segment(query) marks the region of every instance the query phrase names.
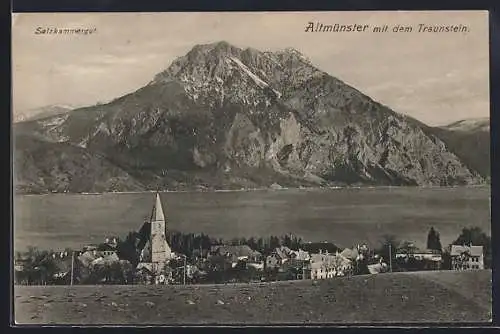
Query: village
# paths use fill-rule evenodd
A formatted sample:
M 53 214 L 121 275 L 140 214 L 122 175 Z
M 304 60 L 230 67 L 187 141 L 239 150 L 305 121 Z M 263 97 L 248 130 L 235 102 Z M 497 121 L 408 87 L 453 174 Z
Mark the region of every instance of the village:
M 81 250 L 49 251 L 39 251 L 33 248 L 24 253 L 18 253 L 15 257 L 15 282 L 22 285 L 77 284 L 218 284 L 264 282 L 291 280 L 320 280 L 338 277 L 368 274 L 380 274 L 401 271 L 442 270 L 480 270 L 486 268 L 484 246 L 473 244 L 462 235 L 462 243 L 450 245 L 446 250 L 441 247 L 438 233 L 432 228 L 428 236 L 427 249 L 421 250 L 409 242 L 398 243 L 390 238 L 384 241 L 379 249 L 370 249 L 367 244 L 360 244 L 350 248 L 341 249 L 329 242 L 305 242 L 293 236 L 271 237 L 269 242 L 264 244 L 242 238 L 228 242 L 213 239 L 203 236 L 196 238 L 184 238 L 185 242 L 179 243 L 179 235 L 169 238 L 166 220 L 160 196 L 157 192 L 150 219 L 145 221 L 137 233 L 131 233 L 123 240 L 117 237 L 106 237 L 101 244 L 84 246 Z

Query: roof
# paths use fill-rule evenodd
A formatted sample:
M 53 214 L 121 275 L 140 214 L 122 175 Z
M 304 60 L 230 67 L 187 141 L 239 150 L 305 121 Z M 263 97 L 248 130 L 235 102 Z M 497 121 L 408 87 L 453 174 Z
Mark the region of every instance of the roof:
M 345 248 L 340 254 L 346 258 L 351 260 L 355 260 L 359 255 L 358 251 L 355 249 Z
M 340 248 L 334 244 L 330 242 L 324 242 L 308 242 L 302 245 L 302 249 L 311 253 L 319 253 L 320 251 L 325 252 L 327 251 L 331 253 L 335 253 Z
M 115 253 L 108 255 L 104 257 L 104 260 L 109 263 L 112 262 L 119 262 L 120 260 L 117 254 Z
M 140 260 L 148 262 L 151 261 L 152 252 L 151 251 L 151 243 L 149 239 L 147 239 L 140 253 Z
M 100 251 L 115 251 L 116 249 L 116 248 L 109 244 L 105 243 L 98 245 L 97 250 Z
M 120 261 L 117 255 L 116 254 L 112 254 L 104 257 L 99 257 L 94 260 L 91 262 L 93 265 L 98 264 L 111 264 L 115 262 L 119 262 Z
M 144 222 L 139 231 L 137 234 L 137 237 L 138 241 L 136 246 L 138 249 L 142 249 L 145 247 L 146 243 L 150 238 L 151 230 L 151 223 L 147 221 L 145 222 Z
M 311 267 L 312 269 L 316 268 L 336 266 L 348 265 L 351 261 L 345 257 L 340 254 L 311 254 Z
M 218 246 L 213 246 L 211 249 L 212 252 L 217 253 L 220 255 L 225 255 L 227 254 L 238 257 L 247 256 L 257 256 L 261 253 L 252 249 L 247 245 L 236 245 L 232 246 L 228 245 L 220 245 Z
M 94 256 L 92 252 L 88 251 L 87 251 L 78 257 L 78 259 L 84 266 L 88 266 L 90 265 L 92 261 L 94 261 L 96 257 Z
M 153 271 L 152 263 L 147 263 L 141 262 L 137 265 L 136 269 L 141 271 L 145 271 L 149 273 L 152 273 Z
M 458 256 L 465 252 L 470 254 L 470 256 L 479 256 L 483 255 L 483 246 L 478 246 L 458 245 L 452 245 L 450 255 L 453 256 Z
M 299 260 L 306 261 L 310 259 L 310 254 L 307 252 L 301 249 L 297 250 L 299 251 L 292 251 L 292 254 L 295 260 Z
M 156 195 L 156 200 L 155 204 L 153 208 L 152 216 L 152 220 L 150 221 L 165 221 L 164 212 L 162 207 L 161 200 L 158 192 Z
M 279 247 L 274 250 L 275 254 L 279 256 L 280 258 L 284 259 L 288 257 L 291 253 L 291 249 L 285 246 L 280 246 L 282 247 Z
M 423 249 L 415 248 L 410 251 L 410 253 L 415 254 L 441 254 L 441 252 L 440 250 L 428 249 Z M 408 252 L 404 249 L 398 249 L 397 252 L 399 254 L 407 253 Z

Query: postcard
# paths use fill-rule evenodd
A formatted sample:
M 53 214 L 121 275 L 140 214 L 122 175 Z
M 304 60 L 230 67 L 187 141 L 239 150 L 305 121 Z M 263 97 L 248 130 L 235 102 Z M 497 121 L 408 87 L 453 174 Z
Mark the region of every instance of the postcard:
M 489 38 L 487 11 L 363 11 L 349 12 L 13 13 L 12 30 L 14 216 L 13 223 L 14 318 L 16 325 L 298 325 L 488 323 L 492 320 L 492 257 L 490 203 Z

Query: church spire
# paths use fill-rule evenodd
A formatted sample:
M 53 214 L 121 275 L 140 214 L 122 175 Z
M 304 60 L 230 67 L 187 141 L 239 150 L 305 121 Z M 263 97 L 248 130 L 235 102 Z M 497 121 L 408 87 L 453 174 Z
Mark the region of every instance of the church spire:
M 165 221 L 164 212 L 162 206 L 160 196 L 158 192 L 156 195 L 156 201 L 153 209 L 152 216 L 152 222 L 155 221 Z

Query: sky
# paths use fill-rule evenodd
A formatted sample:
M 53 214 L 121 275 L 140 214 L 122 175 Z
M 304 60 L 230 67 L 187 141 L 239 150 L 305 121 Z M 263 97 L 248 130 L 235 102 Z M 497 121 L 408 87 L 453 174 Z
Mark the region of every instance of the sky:
M 347 12 L 171 13 L 31 13 L 13 14 L 12 44 L 13 92 L 13 114 L 28 113 L 32 109 L 55 104 L 60 105 L 83 106 L 106 102 L 136 90 L 151 81 L 154 75 L 168 67 L 172 61 L 188 52 L 194 45 L 214 42 L 223 40 L 242 48 L 251 47 L 265 51 L 293 47 L 308 57 L 315 66 L 340 79 L 396 111 L 416 118 L 430 125 L 442 125 L 463 119 L 489 116 L 489 56 L 488 15 L 487 11 L 397 12 L 359 12 Z M 369 28 L 364 32 L 304 32 L 310 22 L 329 24 L 368 24 Z M 87 35 L 57 35 L 35 34 L 37 27 L 48 28 L 85 28 L 96 29 L 94 33 Z M 418 24 L 439 25 L 461 24 L 468 27 L 467 32 L 417 33 Z M 414 27 L 412 32 L 392 32 L 391 28 L 397 24 Z M 389 25 L 389 32 L 372 32 L 373 26 Z

